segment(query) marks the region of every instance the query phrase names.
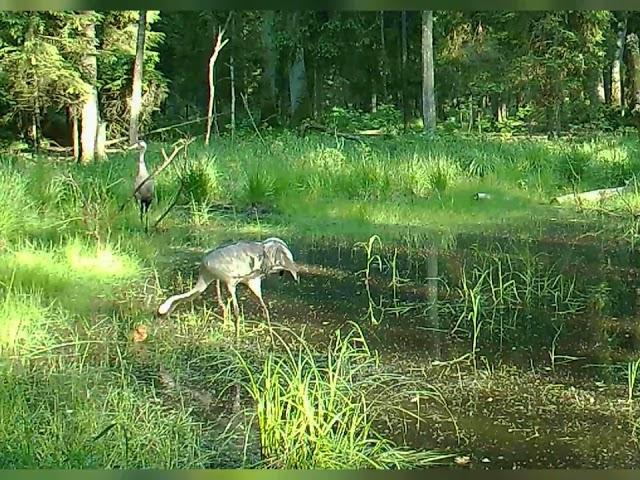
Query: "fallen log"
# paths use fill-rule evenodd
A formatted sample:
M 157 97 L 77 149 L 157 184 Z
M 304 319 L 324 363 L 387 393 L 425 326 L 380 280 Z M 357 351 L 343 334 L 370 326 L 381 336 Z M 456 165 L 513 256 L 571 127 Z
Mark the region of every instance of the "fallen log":
M 332 135 L 350 140 L 359 142 L 364 143 L 362 138 L 356 135 L 351 134 L 338 131 L 325 126 L 313 123 L 306 123 L 301 126 L 300 132 L 301 136 L 304 136 L 307 130 L 313 130 Z
M 632 191 L 634 187 L 631 185 L 624 185 L 626 186 L 619 187 L 599 189 L 585 192 L 568 194 L 552 198 L 550 203 L 555 204 L 578 203 L 586 201 L 601 201 L 616 195 L 620 195 Z

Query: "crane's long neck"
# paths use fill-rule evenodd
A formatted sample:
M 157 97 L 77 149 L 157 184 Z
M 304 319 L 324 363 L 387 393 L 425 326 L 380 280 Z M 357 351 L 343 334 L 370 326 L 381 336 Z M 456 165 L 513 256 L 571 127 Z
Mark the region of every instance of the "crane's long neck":
M 146 165 L 144 157 L 145 152 L 141 151 L 139 155 L 138 170 L 138 175 L 141 176 L 145 176 L 145 177 L 149 175 Z

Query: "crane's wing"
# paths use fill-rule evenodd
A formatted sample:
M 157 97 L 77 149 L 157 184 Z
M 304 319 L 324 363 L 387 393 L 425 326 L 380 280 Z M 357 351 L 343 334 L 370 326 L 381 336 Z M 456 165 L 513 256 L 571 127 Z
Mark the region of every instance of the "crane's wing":
M 203 266 L 209 274 L 218 279 L 225 280 L 241 280 L 247 278 L 258 276 L 261 272 L 264 258 L 264 249 L 258 242 L 248 242 L 243 241 L 217 249 L 209 253 L 203 260 Z

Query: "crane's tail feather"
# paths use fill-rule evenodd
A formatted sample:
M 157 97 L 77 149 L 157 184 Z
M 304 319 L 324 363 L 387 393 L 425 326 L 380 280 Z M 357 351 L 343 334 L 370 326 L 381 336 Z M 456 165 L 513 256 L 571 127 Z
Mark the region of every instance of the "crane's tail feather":
M 177 294 L 170 297 L 166 300 L 159 306 L 157 311 L 159 315 L 165 315 L 171 311 L 177 304 L 187 299 L 191 299 L 196 297 L 203 293 L 209 284 L 210 282 L 205 281 L 202 277 L 199 277 L 197 283 L 192 289 L 187 292 L 181 294 Z

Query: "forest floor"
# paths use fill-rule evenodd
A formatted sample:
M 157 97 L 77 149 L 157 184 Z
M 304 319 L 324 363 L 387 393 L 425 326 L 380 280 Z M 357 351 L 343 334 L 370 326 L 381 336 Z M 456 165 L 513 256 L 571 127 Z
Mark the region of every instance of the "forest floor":
M 573 206 L 548 204 L 556 195 L 635 183 L 640 142 L 627 136 L 558 141 L 457 137 L 426 140 L 418 136 L 349 144 L 336 139 L 280 134 L 263 143 L 252 138 L 221 139 L 208 149 L 195 143 L 157 178 L 157 200 L 152 211 L 152 223 L 171 203 L 182 180 L 184 189 L 177 205 L 158 226 L 145 235 L 130 195 L 136 161 L 129 154 L 83 167 L 60 160 L 5 153 L 0 161 L 0 326 L 0 466 L 7 468 L 176 468 L 264 466 L 299 468 L 423 467 L 437 463 L 459 468 L 639 468 L 640 442 L 637 377 L 640 372 L 640 332 L 636 302 L 639 293 L 637 195 L 634 191 L 603 202 Z M 263 291 L 273 322 L 267 325 L 253 299 L 240 290 L 244 319 L 236 336 L 231 319 L 222 317 L 210 291 L 163 319 L 155 316 L 156 307 L 168 295 L 191 288 L 202 254 L 224 241 L 271 236 L 283 237 L 303 268 L 300 285 L 285 276 L 265 279 Z M 429 259 L 437 256 L 438 316 L 429 301 Z M 161 164 L 160 145 L 151 144 L 147 157 L 152 169 Z M 475 193 L 488 193 L 489 199 L 474 200 Z M 233 405 L 240 384 L 240 405 Z

